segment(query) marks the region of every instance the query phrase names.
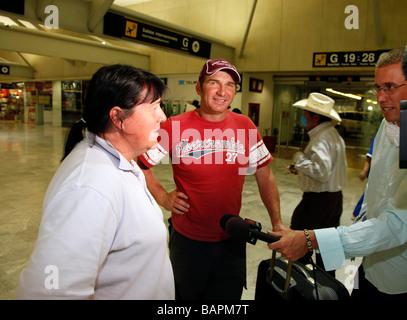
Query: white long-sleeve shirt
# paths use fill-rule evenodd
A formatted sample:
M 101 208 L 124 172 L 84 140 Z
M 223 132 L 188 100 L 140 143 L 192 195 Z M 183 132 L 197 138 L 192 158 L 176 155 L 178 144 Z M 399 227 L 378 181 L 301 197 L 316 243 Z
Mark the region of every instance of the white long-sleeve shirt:
M 336 129 L 332 126 L 330 122 L 323 122 L 308 132 L 310 140 L 303 153 L 298 151 L 293 158 L 295 166 L 299 173 L 299 183 L 300 189 L 304 192 L 335 192 L 340 191 L 346 186 L 347 180 L 347 171 L 346 150 L 344 142 L 338 133 Z
M 87 138 L 80 142 L 63 162 L 51 181 L 44 199 L 42 220 L 36 245 L 26 268 L 22 271 L 16 298 L 24 299 L 174 299 L 175 292 L 173 274 L 167 251 L 167 233 L 161 210 L 147 189 L 143 173 L 133 160 L 130 164 L 109 142 L 87 132 Z
M 392 145 L 385 133 L 385 121 L 384 119 L 375 139 L 372 158 L 371 169 L 362 207 L 366 207 L 367 220 L 347 227 L 343 227 L 315 230 L 320 252 L 327 270 L 332 270 L 342 267 L 346 258 L 364 256 L 363 265 L 367 279 L 380 291 L 390 294 L 407 293 L 407 169 L 399 169 L 399 146 Z

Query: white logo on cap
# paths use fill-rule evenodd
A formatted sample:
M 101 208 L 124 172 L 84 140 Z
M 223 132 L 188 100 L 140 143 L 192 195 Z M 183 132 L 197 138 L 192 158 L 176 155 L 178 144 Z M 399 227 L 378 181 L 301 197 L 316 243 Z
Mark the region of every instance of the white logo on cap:
M 218 65 L 232 67 L 228 62 L 224 61 L 217 61 L 211 64 L 214 65 Z

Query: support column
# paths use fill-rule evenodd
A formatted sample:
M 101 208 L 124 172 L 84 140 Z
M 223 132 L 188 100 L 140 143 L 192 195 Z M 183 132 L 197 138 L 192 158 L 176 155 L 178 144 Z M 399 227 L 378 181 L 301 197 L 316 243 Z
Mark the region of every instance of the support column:
M 52 94 L 52 126 L 55 127 L 61 127 L 62 125 L 62 94 L 61 81 L 53 81 Z

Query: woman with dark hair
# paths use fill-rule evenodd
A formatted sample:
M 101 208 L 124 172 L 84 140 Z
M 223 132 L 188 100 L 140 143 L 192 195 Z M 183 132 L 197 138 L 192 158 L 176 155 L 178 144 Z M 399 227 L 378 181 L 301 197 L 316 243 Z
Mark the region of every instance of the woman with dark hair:
M 49 186 L 44 199 L 43 216 L 35 248 L 27 266 L 21 274 L 16 298 L 26 299 L 174 299 L 174 285 L 173 274 L 167 251 L 167 233 L 161 210 L 147 189 L 143 173 L 133 159 L 156 146 L 160 125 L 166 118 L 160 107 L 161 99 L 167 88 L 154 74 L 124 65 L 105 66 L 95 73 L 90 83 L 86 96 L 83 118 L 73 126 L 67 140 L 64 158 Z

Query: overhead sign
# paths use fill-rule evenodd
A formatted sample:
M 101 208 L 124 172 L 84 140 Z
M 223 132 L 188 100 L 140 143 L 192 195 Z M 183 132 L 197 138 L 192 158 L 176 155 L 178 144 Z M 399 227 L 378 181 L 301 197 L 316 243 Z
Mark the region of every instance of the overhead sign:
M 375 67 L 379 57 L 382 53 L 390 50 L 377 50 L 375 51 L 360 51 L 338 52 L 318 52 L 313 54 L 313 67 Z
M 157 26 L 144 21 L 108 12 L 104 17 L 104 26 L 103 30 L 104 34 L 133 41 L 137 41 L 181 52 L 187 54 L 193 55 L 205 58 L 210 58 L 211 43 L 182 33 Z
M 350 82 L 359 82 L 360 80 L 360 76 L 353 76 L 345 75 L 347 76 L 339 75 L 323 75 L 321 76 L 317 75 L 315 76 L 311 76 L 309 77 L 309 81 L 314 82 L 327 82 L 331 83 Z

